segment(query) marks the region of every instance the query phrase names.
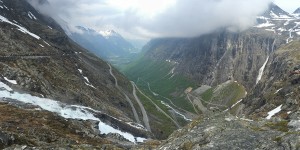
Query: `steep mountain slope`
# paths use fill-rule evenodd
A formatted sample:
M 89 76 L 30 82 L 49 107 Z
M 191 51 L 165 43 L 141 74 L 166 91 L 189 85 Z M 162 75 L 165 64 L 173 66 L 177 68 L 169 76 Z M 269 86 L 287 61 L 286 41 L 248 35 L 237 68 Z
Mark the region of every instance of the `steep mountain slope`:
M 91 144 L 91 147 L 98 146 L 102 143 L 106 144 L 119 143 L 112 147 L 132 147 L 135 141 L 143 141 L 143 138 L 152 137 L 154 136 L 138 124 L 140 119 L 142 118 L 138 103 L 134 99 L 132 85 L 124 76 L 114 69 L 108 64 L 74 43 L 67 36 L 56 22 L 50 18 L 42 15 L 33 8 L 24 0 L 2 0 L 0 3 L 0 32 L 1 38 L 0 43 L 1 47 L 0 56 L 0 100 L 6 102 L 0 107 L 2 116 L 9 116 L 12 111 L 16 112 L 13 120 L 9 117 L 1 117 L 1 137 L 7 137 L 11 138 L 10 142 L 4 144 L 5 147 L 14 144 L 24 144 L 29 146 L 54 148 L 56 144 L 61 146 L 66 145 L 71 142 L 73 145 L 86 144 Z M 21 135 L 20 130 L 27 132 Z M 21 124 L 23 124 L 22 128 L 17 127 Z M 27 136 L 32 133 L 36 136 Z M 71 130 L 65 130 L 68 126 Z M 144 137 L 140 138 L 134 139 L 134 137 Z M 59 138 L 60 143 L 56 143 Z M 15 105 L 15 108 L 9 105 Z M 89 137 L 95 137 L 93 140 Z M 39 117 L 41 114 L 44 118 Z M 67 134 L 66 136 L 61 133 Z
M 297 74 L 299 67 L 300 62 L 299 51 L 300 41 L 294 41 L 277 50 L 270 58 L 270 60 L 267 65 L 261 81 L 260 82 L 243 102 L 245 107 L 243 110 L 245 113 L 255 118 L 258 117 L 268 117 L 267 112 L 272 110 L 279 106 L 281 108 L 278 116 L 289 120 L 292 119 L 297 119 L 296 114 L 298 114 L 300 97 L 299 96 L 299 74 Z
M 110 65 L 76 44 L 66 35 L 61 27 L 52 19 L 39 13 L 24 0 L 2 0 L 0 6 L 4 8 L 0 10 L 0 29 L 1 39 L 0 43 L 1 47 L 0 56 L 0 100 L 22 108 L 37 109 L 41 108 L 41 114 L 45 111 L 54 112 L 55 116 L 70 120 L 82 120 L 74 123 L 69 126 L 77 126 L 85 119 L 88 123 L 83 127 L 93 129 L 91 136 L 99 137 L 98 142 L 104 141 L 109 144 L 114 144 L 122 148 L 135 146 L 134 142 L 140 142 L 148 138 L 153 138 L 164 139 L 180 126 L 185 124 L 187 121 L 166 106 L 159 102 L 153 102 L 151 98 L 146 96 L 125 77 Z M 34 140 L 41 140 L 29 146 L 43 146 L 44 140 L 38 137 Z M 7 117 L 0 120 L 5 124 L 10 121 Z M 12 134 L 17 135 L 17 131 L 15 130 L 4 134 Z M 25 121 L 35 117 L 25 115 Z M 46 145 L 51 145 L 52 141 L 48 141 Z M 18 124 L 13 122 L 12 127 Z M 94 147 L 97 142 L 91 143 Z M 179 118 L 176 122 L 173 118 Z M 80 145 L 87 142 L 79 142 Z M 82 131 L 75 131 L 79 134 Z M 87 136 L 84 134 L 78 137 Z M 25 107 L 20 107 L 25 103 Z M 16 117 L 22 118 L 22 115 Z
M 3 15 L 1 25 L 1 42 L 2 48 L 1 53 L 2 61 L 1 74 L 6 77 L 17 81 L 18 85 L 24 90 L 38 93 L 50 98 L 57 99 L 63 102 L 86 105 L 109 112 L 112 111 L 118 115 L 125 117 L 130 114 L 130 110 L 126 113 L 119 111 L 127 109 L 122 109 L 120 103 L 125 102 L 122 94 L 116 91 L 113 79 L 109 73 L 109 66 L 104 62 L 94 56 L 89 54 L 83 49 L 71 42 L 58 26 L 54 24 L 52 27 L 48 26 L 49 17 L 48 19 L 38 13 L 26 2 L 20 2 L 20 4 L 15 1 L 3 1 L 2 5 L 9 9 L 2 9 L 1 14 Z M 119 80 L 119 84 L 125 87 L 131 84 L 121 74 L 117 74 Z M 112 106 L 110 100 L 112 98 L 116 100 Z M 121 110 L 108 110 L 115 107 Z M 28 6 L 23 8 L 23 5 Z M 111 97 L 112 94 L 116 97 Z

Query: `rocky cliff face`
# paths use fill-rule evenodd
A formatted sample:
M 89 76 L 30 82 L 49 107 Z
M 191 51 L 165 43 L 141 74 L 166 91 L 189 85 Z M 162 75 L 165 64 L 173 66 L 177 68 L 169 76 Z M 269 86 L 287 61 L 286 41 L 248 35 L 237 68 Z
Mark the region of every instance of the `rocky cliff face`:
M 255 87 L 249 96 L 244 101 L 245 105 L 244 112 L 249 115 L 255 117 L 266 117 L 268 112 L 281 105 L 279 116 L 288 119 L 298 119 L 293 117 L 295 113 L 298 114 L 299 102 L 300 99 L 299 94 L 299 75 L 297 71 L 299 67 L 299 41 L 294 41 L 284 46 L 275 52 L 270 58 L 268 62 L 264 73 L 263 74 L 262 79 Z
M 145 48 L 148 49 L 145 55 L 145 57 L 161 61 L 169 60 L 178 62 L 174 71 L 187 77 L 195 81 L 200 84 L 217 85 L 222 83 L 230 79 L 239 81 L 241 83 L 249 89 L 255 85 L 255 80 L 258 75 L 258 71 L 265 61 L 269 54 L 276 50 L 280 45 L 284 43 L 283 39 L 272 33 L 258 29 L 253 29 L 240 33 L 233 33 L 225 31 L 222 31 L 202 36 L 197 38 L 185 39 L 159 39 L 151 41 Z
M 240 108 L 241 112 L 240 116 L 233 116 L 226 111 L 207 114 L 202 116 L 183 128 L 174 132 L 170 137 L 159 145 L 157 149 L 233 149 L 285 149 L 294 150 L 299 149 L 300 144 L 299 133 L 300 126 L 299 119 L 299 98 L 300 71 L 299 69 L 300 57 L 299 53 L 300 41 L 294 41 L 280 48 L 271 55 L 264 72 L 262 78 L 255 87 L 241 103 Z
M 200 84 L 217 85 L 223 83 L 229 79 L 236 80 L 244 85 L 249 91 L 256 83 L 256 79 L 259 74 L 259 70 L 266 60 L 269 55 L 273 52 L 281 45 L 297 39 L 299 36 L 299 18 L 286 12 L 276 5 L 272 3 L 266 11 L 262 15 L 257 17 L 257 25 L 246 31 L 235 33 L 220 29 L 214 33 L 205 35 L 195 38 L 174 38 L 156 39 L 149 42 L 144 48 L 145 56 L 144 54 L 145 60 L 149 59 L 157 61 L 166 61 L 175 64 L 173 72 L 180 74 Z

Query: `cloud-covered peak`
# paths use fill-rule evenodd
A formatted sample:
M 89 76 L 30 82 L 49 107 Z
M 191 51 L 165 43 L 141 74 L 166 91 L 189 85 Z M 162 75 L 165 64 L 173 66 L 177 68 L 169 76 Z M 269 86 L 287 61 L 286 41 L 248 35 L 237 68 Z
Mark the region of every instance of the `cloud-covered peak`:
M 246 29 L 256 23 L 256 16 L 267 10 L 271 0 L 187 0 L 168 0 L 161 6 L 159 0 L 129 0 L 125 1 L 115 0 L 63 0 L 48 0 L 50 5 L 40 5 L 33 0 L 29 0 L 34 7 L 38 8 L 41 12 L 51 16 L 57 20 L 62 19 L 72 25 L 79 25 L 90 26 L 94 29 L 104 31 L 108 29 L 113 29 L 124 36 L 133 39 L 144 38 L 144 39 L 160 37 L 190 37 L 197 36 L 211 32 L 220 28 L 229 28 L 237 31 Z M 146 9 L 147 5 L 149 8 L 145 11 L 141 11 Z M 160 6 L 158 10 L 155 6 Z

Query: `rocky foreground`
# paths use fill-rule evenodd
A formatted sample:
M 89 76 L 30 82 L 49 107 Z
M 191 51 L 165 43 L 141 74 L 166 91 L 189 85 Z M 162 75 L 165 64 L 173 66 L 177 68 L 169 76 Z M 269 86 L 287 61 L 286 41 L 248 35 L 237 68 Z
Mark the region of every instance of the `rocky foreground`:
M 195 121 L 187 126 L 175 132 L 165 141 L 160 145 L 158 149 L 170 149 L 174 150 L 179 149 L 183 149 L 187 150 L 192 149 L 210 150 L 229 149 L 276 149 L 280 150 L 295 149 L 300 149 L 300 132 L 297 132 L 290 128 L 287 121 L 273 121 L 260 120 L 254 121 L 243 118 L 239 118 L 226 113 L 222 113 L 217 115 L 213 115 L 209 117 Z

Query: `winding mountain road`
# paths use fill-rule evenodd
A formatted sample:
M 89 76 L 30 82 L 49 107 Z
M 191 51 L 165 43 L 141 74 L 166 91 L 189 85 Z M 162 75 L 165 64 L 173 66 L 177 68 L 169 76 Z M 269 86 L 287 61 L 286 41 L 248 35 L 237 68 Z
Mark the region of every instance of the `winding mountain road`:
M 160 108 L 157 104 L 153 102 L 153 100 L 143 93 L 137 86 L 134 82 L 131 83 L 133 83 L 135 88 L 145 97 L 156 107 L 156 109 L 162 113 L 168 118 L 179 128 L 180 128 L 180 125 L 170 116 Z
M 143 121 L 147 130 L 151 132 L 150 124 L 149 123 L 149 119 L 146 111 L 143 105 L 140 100 L 136 94 L 136 91 L 135 84 L 132 80 L 131 83 L 133 87 L 133 94 L 135 98 L 135 99 L 137 102 L 142 112 L 143 117 Z
M 132 102 L 128 96 L 121 88 L 122 87 L 119 87 L 117 78 L 115 76 L 112 71 L 112 69 L 111 65 L 107 63 L 107 65 L 108 65 L 110 69 L 109 68 L 110 75 L 114 78 L 115 82 L 115 85 L 118 90 L 124 94 L 126 101 L 130 104 L 132 111 L 134 115 L 134 117 L 137 122 L 137 123 L 141 124 L 141 120 L 140 122 L 139 117 L 135 108 Z

